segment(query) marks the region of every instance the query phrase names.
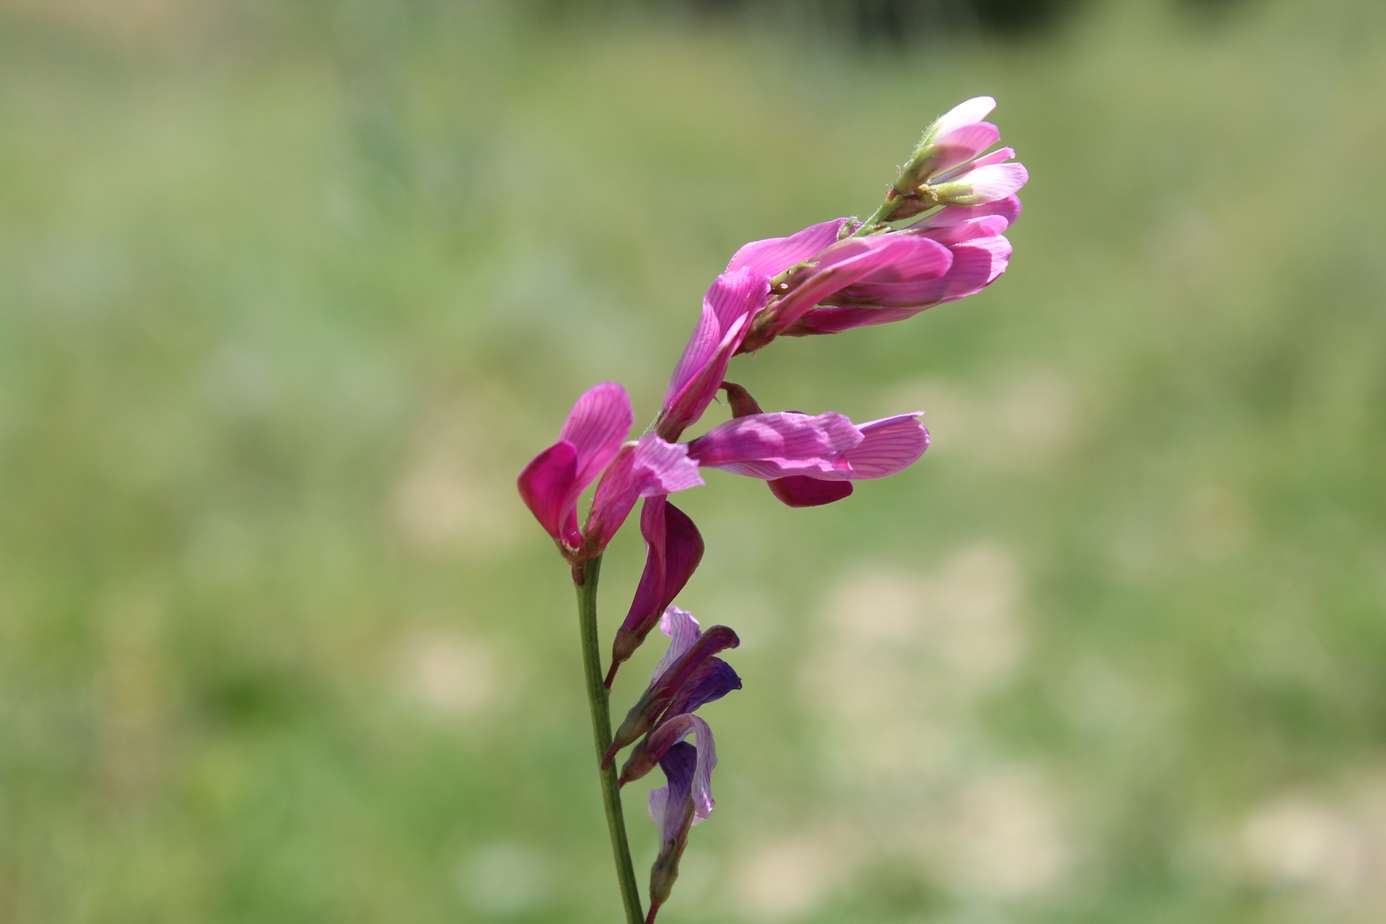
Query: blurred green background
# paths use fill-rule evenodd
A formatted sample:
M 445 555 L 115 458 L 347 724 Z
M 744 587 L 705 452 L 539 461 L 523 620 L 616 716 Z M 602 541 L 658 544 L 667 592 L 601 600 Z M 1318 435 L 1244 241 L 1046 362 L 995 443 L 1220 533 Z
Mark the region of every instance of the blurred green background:
M 872 208 L 927 120 L 974 94 L 998 97 L 996 120 L 1031 172 L 1010 271 L 987 293 L 893 326 L 778 344 L 732 369 L 766 407 L 842 411 L 859 420 L 925 407 L 935 444 L 919 466 L 826 509 L 786 510 L 757 483 L 716 473 L 681 502 L 702 527 L 709 553 L 682 601 L 704 620 L 736 626 L 744 690 L 706 709 L 719 735 L 718 812 L 695 833 L 665 922 L 904 924 L 1378 922 L 1386 918 L 1386 307 L 1386 7 L 1376 1 L 783 4 L 4 0 L 0 5 L 0 920 L 17 924 L 177 922 L 611 922 L 619 913 L 596 789 L 567 570 L 515 497 L 514 474 L 552 438 L 576 394 L 599 379 L 625 382 L 642 421 L 652 417 L 707 285 L 740 243 Z M 623 614 L 643 558 L 638 535 L 624 534 L 607 557 L 604 632 Z M 641 783 L 626 795 L 641 878 L 654 850 Z M 657 654 L 647 648 L 616 685 L 618 715 Z

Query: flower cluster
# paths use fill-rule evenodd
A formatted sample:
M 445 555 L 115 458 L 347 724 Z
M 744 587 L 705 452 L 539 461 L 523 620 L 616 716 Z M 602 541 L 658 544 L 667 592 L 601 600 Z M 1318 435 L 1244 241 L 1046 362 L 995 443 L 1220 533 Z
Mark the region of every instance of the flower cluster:
M 694 710 L 742 686 L 734 670 L 715 655 L 738 644 L 736 633 L 722 625 L 702 631 L 692 616 L 672 604 L 703 559 L 704 541 L 689 516 L 670 502 L 668 495 L 703 484 L 702 469 L 717 469 L 766 481 L 774 497 L 792 507 L 818 506 L 848 497 L 855 481 L 886 477 L 913 465 L 930 445 L 918 410 L 860 424 L 835 411 L 813 415 L 792 411 L 764 412 L 747 390 L 725 379 L 733 356 L 762 349 L 780 336 L 822 335 L 906 319 L 926 309 L 979 292 L 1005 272 L 1012 248 L 1003 235 L 1022 209 L 1015 195 L 1028 178 L 1009 147 L 986 153 L 1001 136 L 996 126 L 984 121 L 996 103 L 985 96 L 963 103 L 930 125 L 878 211 L 865 221 L 841 217 L 789 235 L 743 245 L 706 292 L 699 319 L 671 375 L 661 411 L 648 433 L 628 440 L 634 419 L 629 397 L 618 383 L 599 383 L 577 399 L 554 444 L 530 461 L 518 479 L 522 498 L 575 570 L 599 557 L 640 500 L 647 562 L 628 612 L 615 637 L 606 687 L 657 624 L 672 642 L 649 686 L 623 722 L 601 764 L 607 768 L 623 748 L 633 747 L 619 777 L 623 785 L 660 766 L 669 782 L 651 795 L 650 808 L 661 833 L 661 848 L 652 873 L 650 922 L 670 893 L 690 827 L 711 812 L 710 775 L 716 760 L 711 731 Z M 685 431 L 702 418 L 720 390 L 726 393 L 732 417 L 694 440 L 679 442 Z M 595 492 L 586 519 L 579 522 L 578 500 L 595 483 Z

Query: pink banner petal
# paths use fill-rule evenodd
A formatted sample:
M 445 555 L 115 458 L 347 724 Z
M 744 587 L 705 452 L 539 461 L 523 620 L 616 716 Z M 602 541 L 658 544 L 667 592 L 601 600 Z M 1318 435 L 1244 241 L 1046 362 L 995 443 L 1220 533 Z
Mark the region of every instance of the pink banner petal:
M 767 239 L 748 243 L 738 250 L 727 266 L 727 273 L 747 267 L 755 273 L 768 279 L 778 275 L 790 267 L 808 261 L 829 245 L 837 241 L 840 230 L 849 219 L 839 218 L 808 227 L 788 237 Z

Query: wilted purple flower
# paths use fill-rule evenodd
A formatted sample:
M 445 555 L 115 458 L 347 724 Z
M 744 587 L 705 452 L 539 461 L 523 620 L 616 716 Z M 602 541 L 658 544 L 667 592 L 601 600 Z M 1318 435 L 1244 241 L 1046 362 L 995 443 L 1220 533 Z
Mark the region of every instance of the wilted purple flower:
M 672 745 L 693 733 L 697 736 L 699 759 L 693 797 L 697 807 L 697 820 L 701 821 L 709 815 L 715 803 L 711 796 L 710 777 L 717 760 L 714 741 L 707 723 L 693 713 L 701 706 L 719 699 L 742 686 L 740 678 L 729 664 L 720 658 L 710 655 L 700 660 L 644 738 L 635 745 L 621 771 L 619 781 L 621 785 L 646 776 Z M 659 621 L 661 631 L 671 637 L 670 647 L 652 676 L 651 688 L 660 682 L 662 675 L 682 657 L 701 636 L 699 625 L 691 613 L 670 605 Z
M 575 564 L 600 554 L 639 498 L 666 494 L 703 484 L 696 465 L 687 458 L 687 448 L 648 434 L 633 442 L 623 442 L 634 420 L 626 390 L 616 383 L 602 383 L 586 391 L 575 404 L 560 431 L 558 441 L 535 457 L 519 475 L 518 486 L 522 499 L 565 554 Z M 576 504 L 580 495 L 601 476 L 586 525 L 579 531 Z
M 703 634 L 694 616 L 671 605 L 660 618 L 660 630 L 670 637 L 670 645 L 652 677 L 649 692 L 672 687 L 674 691 L 642 740 L 636 744 L 622 769 L 618 782 L 622 785 L 647 775 L 657 764 L 664 770 L 669 783 L 650 794 L 650 814 L 660 829 L 660 852 L 652 870 L 650 896 L 652 905 L 649 922 L 667 898 L 677 876 L 678 862 L 686 843 L 689 828 L 708 818 L 715 804 L 711 791 L 711 775 L 717 761 L 714 739 L 707 723 L 693 713 L 701 706 L 742 687 L 739 676 L 725 661 L 707 653 L 723 644 L 720 640 L 705 648 L 702 643 L 726 627 L 713 627 Z M 696 739 L 696 748 L 683 740 L 692 734 Z
M 673 707 L 689 712 L 700 704 L 711 701 L 740 686 L 740 681 L 731 673 L 736 685 L 723 689 L 720 685 L 725 677 L 711 662 L 722 662 L 714 656 L 722 651 L 739 646 L 739 638 L 731 628 L 716 625 L 703 632 L 691 614 L 671 605 L 660 620 L 661 631 L 671 637 L 670 646 L 654 672 L 649 686 L 625 717 L 601 763 L 602 767 L 608 766 L 617 753 L 650 731 Z
M 685 742 L 679 742 L 670 748 L 659 762 L 666 775 L 667 785 L 651 792 L 648 805 L 649 813 L 659 830 L 660 848 L 652 868 L 649 893 L 650 902 L 645 924 L 653 924 L 661 907 L 669 898 L 678 875 L 679 862 L 686 847 L 691 827 L 695 822 L 695 807 L 691 796 L 697 757 L 696 748 Z

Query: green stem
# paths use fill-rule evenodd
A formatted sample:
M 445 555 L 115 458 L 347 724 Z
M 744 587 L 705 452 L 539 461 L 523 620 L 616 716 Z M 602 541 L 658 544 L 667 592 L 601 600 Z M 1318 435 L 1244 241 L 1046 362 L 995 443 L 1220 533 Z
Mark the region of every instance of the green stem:
M 885 221 L 885 217 L 893 210 L 898 203 L 898 198 L 887 197 L 874 213 L 863 222 L 861 226 L 852 233 L 848 238 L 861 236 Z
M 609 692 L 604 685 L 598 634 L 596 596 L 601 560 L 600 555 L 572 571 L 577 597 L 581 642 L 587 691 L 591 712 L 598 765 L 612 743 L 609 704 Z M 599 771 L 604 805 L 621 894 L 628 924 L 644 924 L 639 888 L 635 876 L 627 836 L 615 763 Z

